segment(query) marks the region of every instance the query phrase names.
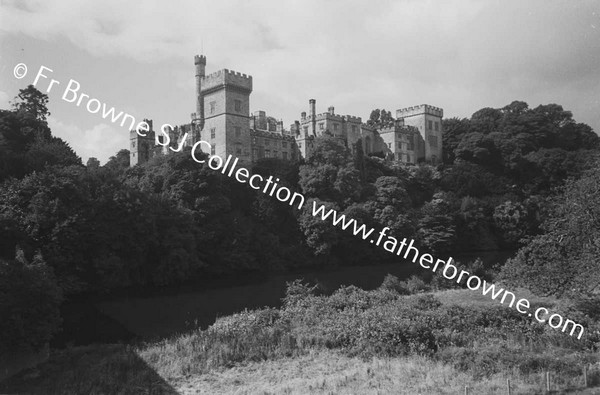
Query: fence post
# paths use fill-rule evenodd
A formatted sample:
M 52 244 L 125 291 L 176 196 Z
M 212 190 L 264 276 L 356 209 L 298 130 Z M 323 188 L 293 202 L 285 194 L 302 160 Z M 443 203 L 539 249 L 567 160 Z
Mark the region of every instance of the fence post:
M 588 386 L 587 369 L 587 365 L 584 365 L 583 368 L 584 387 L 585 388 L 589 387 Z
M 550 392 L 550 373 L 548 370 L 546 373 L 546 389 L 549 394 Z
M 507 394 L 510 395 L 511 395 L 511 390 L 510 379 L 507 378 Z

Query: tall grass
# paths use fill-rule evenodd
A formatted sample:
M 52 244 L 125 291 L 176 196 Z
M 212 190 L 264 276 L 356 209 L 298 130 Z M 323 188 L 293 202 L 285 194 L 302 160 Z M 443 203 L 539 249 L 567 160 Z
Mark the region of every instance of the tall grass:
M 352 286 L 341 288 L 329 296 L 316 294 L 317 289 L 297 281 L 290 284 L 281 309 L 268 308 L 246 311 L 219 319 L 206 330 L 197 330 L 159 342 L 134 346 L 103 347 L 62 352 L 42 368 L 40 376 L 34 380 L 14 379 L 2 388 L 34 393 L 61 393 L 61 386 L 78 389 L 70 393 L 139 393 L 149 383 L 156 393 L 174 393 L 199 377 L 216 376 L 224 379 L 237 371 L 248 391 L 267 392 L 268 373 L 282 363 L 295 370 L 301 362 L 314 357 L 324 370 L 322 382 L 315 381 L 315 374 L 303 373 L 291 374 L 301 390 L 280 383 L 272 384 L 283 393 L 370 393 L 383 392 L 418 393 L 455 393 L 470 384 L 474 393 L 500 393 L 508 376 L 516 387 L 513 393 L 536 393 L 531 388 L 540 388 L 542 373 L 551 370 L 556 385 L 565 388 L 580 386 L 582 366 L 600 363 L 600 356 L 596 353 L 598 342 L 598 322 L 585 309 L 579 310 L 576 304 L 566 304 L 565 316 L 575 316 L 588 326 L 584 338 L 577 340 L 517 313 L 513 309 L 480 300 L 469 304 L 470 291 L 454 290 L 436 293 L 423 293 L 420 286 L 404 286 L 388 280 L 385 287 L 370 292 Z M 399 388 L 412 388 L 413 392 L 401 392 Z M 253 366 L 254 375 L 243 370 Z M 206 385 L 197 381 L 191 388 Z M 590 377 L 591 382 L 597 379 L 594 372 Z M 419 293 L 405 296 L 411 290 Z

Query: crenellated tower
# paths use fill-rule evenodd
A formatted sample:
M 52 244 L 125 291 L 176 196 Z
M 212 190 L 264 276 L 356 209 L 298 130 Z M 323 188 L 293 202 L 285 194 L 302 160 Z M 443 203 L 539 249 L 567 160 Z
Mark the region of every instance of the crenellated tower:
M 251 145 L 250 126 L 250 95 L 252 91 L 252 77 L 248 75 L 226 69 L 218 71 L 200 78 L 200 106 L 201 118 L 203 125 L 200 138 L 210 143 L 214 154 L 224 157 L 230 154 L 236 156 L 243 162 L 251 162 L 252 156 L 250 149 Z
M 425 104 L 414 106 L 397 110 L 396 115 L 398 120 L 402 120 L 406 126 L 412 126 L 418 129 L 424 144 L 420 157 L 429 162 L 436 163 L 442 160 L 442 127 L 443 109 Z
M 152 120 L 144 119 L 143 121 L 147 123 L 149 131 L 142 130 L 138 133 L 135 129 L 130 131 L 130 166 L 134 166 L 137 164 L 142 164 L 146 162 L 154 155 L 156 150 L 155 145 L 155 132 L 153 129 L 153 124 Z

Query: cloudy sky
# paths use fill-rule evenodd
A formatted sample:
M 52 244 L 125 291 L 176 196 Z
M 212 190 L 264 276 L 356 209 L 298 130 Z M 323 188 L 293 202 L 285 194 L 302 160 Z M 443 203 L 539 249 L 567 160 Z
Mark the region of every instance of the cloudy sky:
M 137 3 L 118 0 L 89 1 L 73 0 L 47 1 L 0 0 L 0 108 L 6 108 L 19 89 L 31 83 L 41 65 L 54 70 L 47 74 L 61 83 L 50 91 L 50 124 L 54 133 L 67 141 L 85 161 L 92 155 L 103 163 L 120 149 L 128 147 L 128 130 L 61 98 L 70 78 L 81 83 L 81 92 L 140 119 L 151 118 L 157 124 L 187 122 L 195 108 L 193 55 L 203 53 L 208 57 L 207 73 L 226 68 L 253 75 L 254 85 L 250 110 L 265 110 L 270 115 L 283 120 L 286 127 L 308 109 L 308 99 L 317 99 L 317 113 L 334 104 L 337 113 L 356 115 L 366 119 L 373 108 L 395 109 L 425 103 L 444 108 L 445 117 L 467 117 L 482 107 L 501 107 L 515 100 L 524 100 L 531 106 L 557 102 L 573 112 L 575 119 L 600 131 L 600 0 L 571 0 L 433 1 L 421 0 L 369 1 L 282 0 L 256 1 L 146 1 Z M 30 71 L 20 80 L 12 74 L 17 63 L 25 63 Z M 37 88 L 47 90 L 47 81 L 40 81 Z

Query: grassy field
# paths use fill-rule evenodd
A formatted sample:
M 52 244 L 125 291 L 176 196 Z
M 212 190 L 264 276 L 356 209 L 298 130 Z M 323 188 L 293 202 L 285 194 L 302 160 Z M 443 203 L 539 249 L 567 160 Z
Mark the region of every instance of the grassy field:
M 509 310 L 469 290 L 449 290 L 430 294 L 402 295 L 386 289 L 366 292 L 353 287 L 342 288 L 331 296 L 315 296 L 308 287 L 296 284 L 289 289 L 282 309 L 261 309 L 223 317 L 207 330 L 197 330 L 159 342 L 140 345 L 106 345 L 73 348 L 54 352 L 47 363 L 0 384 L 0 393 L 79 394 L 304 394 L 308 393 L 327 394 L 462 394 L 468 385 L 471 394 L 506 394 L 506 379 L 511 379 L 512 394 L 542 394 L 544 389 L 543 372 L 551 371 L 554 393 L 600 393 L 600 377 L 596 367 L 589 372 L 589 389 L 583 390 L 582 366 L 598 366 L 600 358 L 595 351 L 593 339 L 578 341 L 512 314 Z M 547 306 L 554 306 L 555 300 L 540 299 L 521 291 L 520 295 Z

